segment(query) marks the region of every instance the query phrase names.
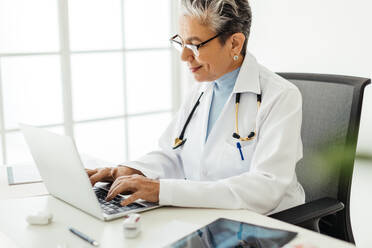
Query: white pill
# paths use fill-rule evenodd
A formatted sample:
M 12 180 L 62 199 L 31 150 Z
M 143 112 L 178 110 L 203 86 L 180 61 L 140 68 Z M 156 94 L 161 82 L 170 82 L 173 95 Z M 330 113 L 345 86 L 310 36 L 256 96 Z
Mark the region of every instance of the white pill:
M 46 225 L 50 223 L 51 223 L 53 216 L 50 212 L 45 211 L 41 211 L 36 213 L 28 215 L 26 218 L 26 220 L 29 224 L 34 225 Z

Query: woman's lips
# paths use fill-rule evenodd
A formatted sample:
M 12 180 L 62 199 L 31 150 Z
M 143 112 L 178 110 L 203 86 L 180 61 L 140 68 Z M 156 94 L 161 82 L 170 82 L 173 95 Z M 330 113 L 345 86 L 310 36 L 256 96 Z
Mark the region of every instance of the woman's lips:
M 199 67 L 190 67 L 191 72 L 194 73 L 199 70 L 202 66 L 197 66 Z

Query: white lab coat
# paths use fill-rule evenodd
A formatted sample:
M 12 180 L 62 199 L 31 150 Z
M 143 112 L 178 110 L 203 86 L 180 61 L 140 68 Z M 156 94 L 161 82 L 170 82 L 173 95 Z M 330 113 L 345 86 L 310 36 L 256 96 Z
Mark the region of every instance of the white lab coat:
M 302 99 L 299 90 L 291 83 L 258 64 L 253 56 L 247 53 L 233 90 L 218 119 L 215 123 L 206 142 L 207 124 L 213 89 L 213 83 L 197 83 L 159 140 L 159 150 L 151 152 L 135 161 L 127 162 L 123 164 L 141 171 L 146 177 L 160 179 L 159 204 L 166 205 L 193 207 L 221 208 L 236 209 L 246 209 L 265 214 L 274 213 L 304 203 L 305 194 L 303 188 L 297 181 L 295 170 L 296 164 L 302 157 L 302 145 L 300 133 L 302 118 Z M 241 136 L 245 137 L 256 128 L 257 136 L 254 140 L 242 142 L 243 161 L 236 146 L 236 140 L 231 136 L 235 130 L 235 96 L 236 92 L 241 92 L 239 111 L 239 131 Z M 183 137 L 188 140 L 183 146 L 175 150 L 172 149 L 175 138 L 179 136 L 189 114 L 202 90 L 204 93 Z M 262 103 L 259 111 L 257 107 L 257 96 L 262 93 Z

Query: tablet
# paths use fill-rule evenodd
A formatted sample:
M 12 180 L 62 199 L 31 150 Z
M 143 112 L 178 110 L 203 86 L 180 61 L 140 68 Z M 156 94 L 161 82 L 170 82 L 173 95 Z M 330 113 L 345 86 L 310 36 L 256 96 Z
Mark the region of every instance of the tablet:
M 190 248 L 188 247 L 197 248 L 228 248 L 233 247 L 240 248 L 278 248 L 283 246 L 296 237 L 297 233 L 288 231 L 270 228 L 237 221 L 223 218 L 219 218 L 213 222 L 169 245 L 168 248 Z

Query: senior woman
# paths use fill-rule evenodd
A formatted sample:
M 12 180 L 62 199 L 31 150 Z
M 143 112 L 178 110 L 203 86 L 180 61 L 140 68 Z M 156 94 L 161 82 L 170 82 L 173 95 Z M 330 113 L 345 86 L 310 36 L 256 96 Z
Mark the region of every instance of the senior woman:
M 302 118 L 302 107 L 301 94 L 294 85 L 257 63 L 254 57 L 246 51 L 251 25 L 251 10 L 247 0 L 181 0 L 182 14 L 180 18 L 179 34 L 171 38 L 172 44 L 181 51 L 181 59 L 186 63 L 197 82 L 174 118 L 159 140 L 159 150 L 147 154 L 135 161 L 127 162 L 117 167 L 86 170 L 93 185 L 99 181 L 113 182 L 106 200 L 112 200 L 118 193 L 128 192 L 132 193 L 121 205 L 127 205 L 140 198 L 152 202 L 157 202 L 161 205 L 238 209 L 247 209 L 264 214 L 274 213 L 303 203 L 305 198 L 303 189 L 296 179 L 295 168 L 296 164 L 302 157 L 302 144 L 300 134 Z

